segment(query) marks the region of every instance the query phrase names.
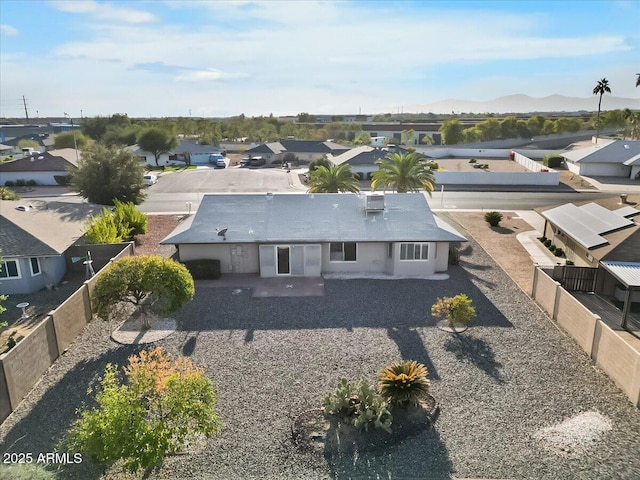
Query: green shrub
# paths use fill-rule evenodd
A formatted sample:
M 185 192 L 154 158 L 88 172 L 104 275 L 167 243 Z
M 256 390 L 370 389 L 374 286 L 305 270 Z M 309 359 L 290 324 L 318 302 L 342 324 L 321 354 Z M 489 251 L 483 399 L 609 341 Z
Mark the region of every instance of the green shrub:
M 183 262 L 195 280 L 219 279 L 221 276 L 221 271 L 220 260 L 214 259 L 203 259 L 201 260 L 192 260 Z
M 70 181 L 71 177 L 70 175 L 54 175 L 54 179 L 58 185 L 64 186 L 68 186 Z
M 431 308 L 431 312 L 434 317 L 444 320 L 449 326 L 460 325 L 467 325 L 476 315 L 476 308 L 472 306 L 472 300 L 468 298 L 466 294 L 459 294 L 453 297 L 448 297 L 438 298 Z
M 550 239 L 546 239 L 544 242 L 545 247 L 549 248 L 552 244 L 552 240 Z
M 25 464 L 16 463 L 14 464 L 0 464 L 0 477 L 4 480 L 54 480 L 57 478 L 54 472 L 47 470 L 45 466 L 37 463 Z M 34 455 L 34 463 L 36 459 Z
M 381 396 L 387 399 L 390 405 L 399 407 L 403 407 L 411 405 L 417 405 L 421 399 L 427 396 L 429 392 L 430 383 L 427 378 L 428 374 L 426 367 L 422 364 L 415 361 L 406 360 L 401 362 L 395 362 L 388 365 L 381 370 L 378 375 L 378 386 Z
M 12 187 L 16 186 L 16 183 L 13 181 L 9 180 L 5 182 L 5 186 L 8 187 Z
M 119 243 L 130 239 L 131 235 L 131 229 L 127 224 L 123 223 L 121 218 L 117 218 L 112 212 L 105 208 L 99 216 L 94 216 L 87 222 L 86 235 L 89 242 L 95 244 L 102 244 Z
M 557 257 L 562 257 L 564 256 L 564 252 L 562 248 L 556 248 L 554 252 L 554 255 Z
M 538 240 L 544 244 L 546 242 L 547 238 L 544 236 L 540 237 L 538 237 Z
M 340 378 L 336 391 L 328 394 L 323 398 L 322 406 L 325 413 L 331 415 L 338 415 L 351 416 L 355 412 L 354 403 L 352 398 L 353 392 L 353 386 L 344 378 Z
M 17 200 L 20 198 L 14 191 L 7 187 L 0 187 L 0 198 L 3 200 Z
M 555 252 L 557 247 L 553 244 L 548 247 L 548 248 L 551 252 Z
M 372 424 L 376 428 L 391 432 L 392 415 L 388 409 L 388 403 L 382 396 L 371 387 L 367 381 L 362 379 L 356 392 L 355 412 L 352 418 L 352 423 L 356 428 L 367 431 Z
M 546 155 L 543 159 L 543 163 L 546 167 L 553 168 L 559 167 L 562 165 L 563 161 L 564 160 L 562 156 L 558 155 L 550 154 L 551 155 Z
M 490 224 L 490 226 L 494 227 L 498 226 L 503 217 L 502 213 L 495 211 L 490 211 L 492 212 L 487 212 L 484 217 L 485 221 Z
M 114 202 L 115 207 L 113 210 L 113 214 L 116 220 L 116 223 L 120 225 L 125 225 L 128 227 L 129 233 L 127 240 L 130 240 L 133 236 L 147 233 L 148 229 L 148 216 L 144 213 L 137 210 L 133 202 L 120 202 L 117 198 Z
M 428 161 L 426 164 L 427 168 L 428 166 L 430 170 L 434 171 L 438 171 L 440 167 L 439 168 L 439 164 L 435 161 Z
M 574 262 L 570 260 L 566 260 L 566 265 L 574 265 Z
M 26 186 L 26 180 L 24 179 L 17 179 L 15 183 L 15 185 L 19 187 L 23 187 Z
M 471 158 L 468 163 L 473 164 L 477 162 L 478 161 L 474 158 Z
M 37 184 L 36 180 L 30 179 L 31 180 L 27 180 L 26 183 L 27 186 L 37 186 Z

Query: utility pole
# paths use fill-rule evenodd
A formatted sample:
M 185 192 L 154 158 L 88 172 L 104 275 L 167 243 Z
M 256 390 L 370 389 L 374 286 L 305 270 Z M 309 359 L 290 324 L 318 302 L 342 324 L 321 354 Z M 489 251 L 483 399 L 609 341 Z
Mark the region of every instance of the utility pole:
M 25 113 L 27 124 L 29 121 L 29 117 L 27 107 L 26 100 L 24 96 L 24 94 L 22 97 Z

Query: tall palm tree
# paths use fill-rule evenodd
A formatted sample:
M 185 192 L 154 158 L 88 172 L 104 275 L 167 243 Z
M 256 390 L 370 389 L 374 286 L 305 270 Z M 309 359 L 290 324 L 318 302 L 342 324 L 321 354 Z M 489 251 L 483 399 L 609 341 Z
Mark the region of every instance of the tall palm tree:
M 595 143 L 597 144 L 600 128 L 600 121 L 601 105 L 602 97 L 604 93 L 611 93 L 611 89 L 610 89 L 608 80 L 606 78 L 602 78 L 602 79 L 598 81 L 596 87 L 594 87 L 593 92 L 594 95 L 599 95 L 599 99 L 597 119 L 597 124 L 596 141 Z
M 357 193 L 360 189 L 360 184 L 358 178 L 352 171 L 350 165 L 345 164 L 335 165 L 329 168 L 325 166 L 319 166 L 313 171 L 309 173 L 309 186 L 308 193 L 331 193 L 348 192 Z
M 427 164 L 426 160 L 422 155 L 415 153 L 401 154 L 403 153 L 389 153 L 385 159 L 377 162 L 380 169 L 372 174 L 371 189 L 375 190 L 379 187 L 390 187 L 399 193 L 414 192 L 423 189 L 429 193 L 429 196 L 434 189 L 435 181 L 433 174 Z

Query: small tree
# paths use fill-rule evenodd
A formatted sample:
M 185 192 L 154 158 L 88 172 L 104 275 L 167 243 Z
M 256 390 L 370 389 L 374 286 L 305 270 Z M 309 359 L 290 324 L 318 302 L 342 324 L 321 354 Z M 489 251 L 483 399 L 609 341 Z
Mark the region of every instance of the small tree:
M 487 212 L 484 216 L 485 221 L 490 224 L 490 226 L 494 227 L 499 226 L 500 221 L 504 218 L 503 217 L 502 213 L 495 211 L 490 211 L 492 212 Z
M 215 410 L 216 398 L 213 383 L 188 358 L 180 357 L 175 361 L 159 347 L 130 357 L 128 366 L 123 369 L 124 383 L 118 368 L 111 364 L 107 364 L 104 375 L 100 378 L 96 396 L 97 407 L 81 409 L 79 418 L 71 424 L 64 446 L 71 452 L 85 452 L 97 461 L 110 463 L 123 459 L 125 469 L 134 472 L 142 468 L 148 471 L 162 461 L 167 454 L 181 451 L 194 435 L 202 434 L 209 438 L 217 434 L 219 423 Z
M 185 266 L 173 260 L 156 255 L 125 257 L 107 266 L 97 279 L 92 295 L 91 303 L 95 313 L 102 319 L 109 319 L 113 313 L 117 312 L 116 304 L 124 302 L 130 303 L 143 310 L 148 307 L 152 307 L 164 313 L 171 313 L 176 311 L 193 298 L 195 292 L 193 278 Z M 149 321 L 145 315 L 145 329 L 150 327 Z
M 74 148 L 82 149 L 87 146 L 90 140 L 85 135 L 78 131 L 76 132 L 64 132 L 57 134 L 54 139 L 53 149 Z
M 459 294 L 453 297 L 448 297 L 438 298 L 435 304 L 432 305 L 431 310 L 432 315 L 445 321 L 449 327 L 461 325 L 466 327 L 476 315 L 476 308 L 472 306 L 472 300 L 468 298 L 465 294 Z
M 145 185 L 143 180 L 144 170 L 131 152 L 113 147 L 106 147 L 96 143 L 84 150 L 77 169 L 69 169 L 71 177 L 70 184 L 71 188 L 90 201 L 102 205 L 113 205 L 116 200 L 138 204 L 144 200 L 145 196 L 143 192 Z
M 33 140 L 27 139 L 23 139 L 18 142 L 17 146 L 19 149 L 28 148 L 32 148 L 32 149 L 36 150 L 40 148 L 40 144 L 37 142 Z
M 156 166 L 159 166 L 159 159 L 160 155 L 167 153 L 178 146 L 178 140 L 172 132 L 155 127 L 150 127 L 141 131 L 137 139 L 138 144 L 140 148 L 153 154 L 155 159 Z

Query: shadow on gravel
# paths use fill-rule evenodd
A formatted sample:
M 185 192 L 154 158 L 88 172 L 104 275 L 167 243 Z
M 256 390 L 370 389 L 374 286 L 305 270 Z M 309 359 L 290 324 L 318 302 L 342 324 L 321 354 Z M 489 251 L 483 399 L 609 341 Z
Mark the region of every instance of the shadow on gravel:
M 368 279 L 344 280 L 324 280 L 324 297 L 252 297 L 250 288 L 235 294 L 232 288 L 216 287 L 196 282 L 195 298 L 174 315 L 182 331 L 231 330 L 246 330 L 245 342 L 251 342 L 255 331 L 270 330 L 343 329 L 348 332 L 358 328 L 378 328 L 386 330 L 393 328 L 407 331 L 411 328 L 436 326 L 437 321 L 429 312 L 439 296 L 454 296 L 462 292 L 472 299 L 479 315 L 474 321 L 475 326 L 512 327 L 512 325 L 472 281 L 474 277 L 461 266 L 450 266 L 450 278 L 446 280 L 396 279 L 390 280 Z
M 27 415 L 9 430 L 0 448 L 3 453 L 14 452 L 31 452 L 35 460 L 39 453 L 55 452 L 57 445 L 76 416 L 76 410 L 85 402 L 90 405 L 90 398 L 87 393 L 87 389 L 96 385 L 98 377 L 102 375 L 108 362 L 124 366 L 129 356 L 143 349 L 137 346 L 122 346 L 105 353 L 96 359 L 80 362 L 70 370 L 48 390 L 44 394 Z M 86 456 L 81 463 L 64 467 L 58 478 L 85 480 L 96 479 L 101 476 L 101 468 Z
M 441 480 L 450 479 L 453 466 L 448 454 L 448 449 L 441 439 L 437 430 L 433 428 L 416 437 L 406 441 L 396 446 L 365 453 L 360 455 L 348 454 L 336 455 L 326 458 L 331 478 L 336 480 L 349 479 L 368 479 L 372 478 Z
M 397 328 L 396 327 L 387 329 L 387 334 L 397 345 L 403 360 L 415 360 L 425 365 L 429 374 L 429 378 L 435 380 L 440 380 L 435 366 L 431 360 L 419 334 L 415 329 L 405 327 Z
M 456 334 L 449 338 L 444 346 L 447 351 L 454 353 L 458 361 L 466 361 L 476 366 L 490 376 L 500 384 L 505 383 L 500 370 L 503 365 L 496 360 L 491 346 L 481 339 L 475 338 L 467 333 L 463 334 Z

